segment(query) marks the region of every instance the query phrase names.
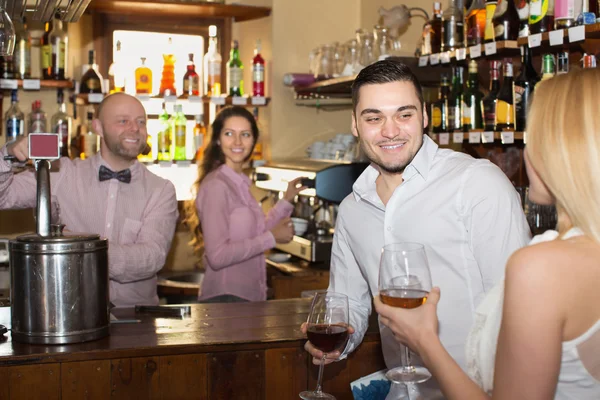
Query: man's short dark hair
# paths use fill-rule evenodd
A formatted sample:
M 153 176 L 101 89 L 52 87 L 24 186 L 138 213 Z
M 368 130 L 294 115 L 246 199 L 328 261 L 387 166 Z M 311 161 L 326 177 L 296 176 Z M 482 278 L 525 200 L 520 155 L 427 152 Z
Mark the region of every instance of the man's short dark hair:
M 413 85 L 421 106 L 424 102 L 422 88 L 418 79 L 409 67 L 398 59 L 399 58 L 391 57 L 384 60 L 378 61 L 362 69 L 355 79 L 352 85 L 352 97 L 353 113 L 355 113 L 357 105 L 359 101 L 359 90 L 363 85 L 374 84 L 381 84 L 397 82 L 411 82 Z

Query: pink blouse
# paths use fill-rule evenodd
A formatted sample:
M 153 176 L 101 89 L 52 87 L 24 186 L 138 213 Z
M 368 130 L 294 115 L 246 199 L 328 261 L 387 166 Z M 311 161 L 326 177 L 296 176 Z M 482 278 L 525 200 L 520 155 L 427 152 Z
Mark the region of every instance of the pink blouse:
M 244 175 L 237 173 L 225 164 L 208 174 L 201 184 L 196 199 L 196 206 L 201 224 L 205 250 L 204 257 L 205 273 L 199 297 L 200 300 L 227 294 L 234 295 L 250 301 L 265 301 L 267 293 L 265 251 L 275 246 L 275 240 L 270 231 L 280 220 L 291 215 L 294 206 L 282 199 L 271 209 L 266 217 L 250 190 L 251 180 Z

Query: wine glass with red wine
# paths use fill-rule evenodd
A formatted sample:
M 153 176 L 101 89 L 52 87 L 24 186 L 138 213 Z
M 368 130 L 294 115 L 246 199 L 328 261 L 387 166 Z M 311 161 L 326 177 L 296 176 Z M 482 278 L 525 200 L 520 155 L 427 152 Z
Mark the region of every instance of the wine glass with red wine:
M 310 312 L 307 321 L 307 336 L 312 345 L 323 352 L 323 357 L 320 364 L 317 385 L 315 391 L 305 391 L 300 393 L 300 398 L 305 400 L 320 399 L 331 399 L 336 400 L 334 396 L 323 392 L 321 388 L 324 363 L 328 353 L 339 350 L 343 350 L 348 340 L 349 311 L 348 298 L 345 294 L 330 292 L 317 292 L 313 299 Z
M 419 307 L 425 303 L 432 286 L 429 266 L 423 245 L 416 243 L 397 243 L 386 245 L 383 249 L 380 262 L 379 281 L 380 300 L 390 306 L 408 309 Z M 388 370 L 386 377 L 394 383 L 419 383 L 427 381 L 431 377 L 431 373 L 423 366 L 411 366 L 410 355 L 410 349 L 406 346 L 400 345 L 405 357 L 404 365 Z

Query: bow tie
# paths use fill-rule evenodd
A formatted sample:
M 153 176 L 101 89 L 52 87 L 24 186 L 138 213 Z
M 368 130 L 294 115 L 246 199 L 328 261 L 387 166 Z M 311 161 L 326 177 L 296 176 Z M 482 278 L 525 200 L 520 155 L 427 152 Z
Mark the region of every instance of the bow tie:
M 116 172 L 113 171 L 106 167 L 101 165 L 99 169 L 99 181 L 103 181 L 112 179 L 116 179 L 124 183 L 130 183 L 131 179 L 131 173 L 130 169 L 126 169 Z

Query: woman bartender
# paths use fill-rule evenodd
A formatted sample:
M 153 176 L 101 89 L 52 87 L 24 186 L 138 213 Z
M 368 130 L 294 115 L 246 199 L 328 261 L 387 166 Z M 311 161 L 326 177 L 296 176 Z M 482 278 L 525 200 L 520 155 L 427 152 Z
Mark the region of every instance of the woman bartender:
M 282 199 L 271 209 L 266 217 L 261 208 L 250 192 L 251 181 L 242 171 L 244 164 L 249 160 L 259 135 L 257 124 L 252 114 L 246 108 L 233 106 L 223 109 L 213 122 L 210 142 L 205 150 L 203 162 L 199 167 L 199 178 L 195 185 L 197 195 L 194 204 L 188 208 L 187 222 L 194 235 L 193 246 L 198 247 L 203 240 L 205 273 L 199 296 L 201 302 L 233 302 L 266 300 L 267 289 L 264 251 L 274 247 L 276 243 L 287 243 L 293 238 L 293 227 L 289 218 L 293 210 L 292 200 L 305 187 L 298 187 L 301 179 L 291 181 Z

